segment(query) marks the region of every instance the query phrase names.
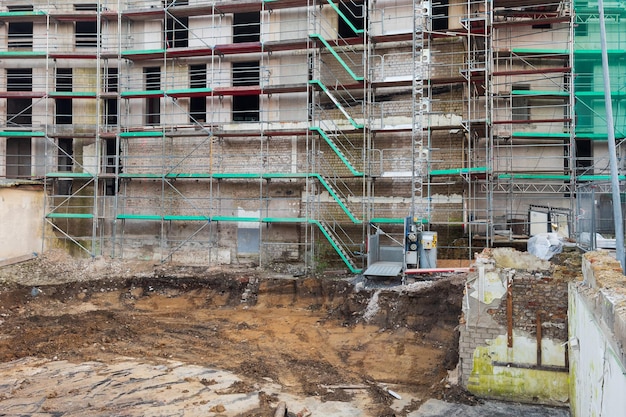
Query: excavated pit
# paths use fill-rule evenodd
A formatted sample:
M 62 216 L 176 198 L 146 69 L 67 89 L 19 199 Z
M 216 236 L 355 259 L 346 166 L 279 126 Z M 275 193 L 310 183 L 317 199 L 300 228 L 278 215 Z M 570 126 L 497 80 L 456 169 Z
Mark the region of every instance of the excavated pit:
M 287 397 L 298 409 L 319 410 L 315 415 L 403 416 L 416 409 L 427 399 L 449 397 L 451 388 L 444 386 L 447 371 L 455 367 L 458 357 L 458 331 L 464 276 L 453 275 L 405 285 L 368 285 L 353 279 L 269 278 L 250 272 L 210 272 L 199 270 L 170 276 L 162 272 L 138 278 L 111 278 L 65 282 L 48 285 L 5 285 L 0 291 L 0 381 L 13 381 L 0 396 L 0 408 L 23 412 L 18 405 L 28 405 L 27 397 L 34 397 L 40 411 L 60 415 L 138 415 L 154 413 L 154 399 L 173 392 L 162 383 L 143 390 L 142 399 L 130 405 L 116 402 L 120 394 L 100 392 L 100 402 L 90 400 L 91 409 L 63 410 L 68 398 L 79 398 L 81 390 L 89 397 L 89 385 L 103 387 L 103 382 L 85 380 L 78 388 L 64 387 L 58 376 L 53 390 L 45 387 L 47 375 L 40 370 L 62 365 L 68 368 L 96 363 L 108 367 L 131 363 L 130 368 L 148 364 L 164 366 L 189 366 L 228 371 L 238 378 L 227 389 L 211 390 L 211 378 L 202 378 L 204 388 L 178 407 L 190 410 L 187 415 L 272 416 L 277 403 Z M 225 404 L 225 398 L 236 394 L 254 398 L 251 405 Z M 333 413 L 328 406 L 342 403 L 358 411 Z M 210 392 L 218 397 L 201 399 Z M 92 376 L 107 374 L 101 369 Z M 390 389 L 404 400 L 390 395 Z M 41 382 L 32 374 L 42 374 Z

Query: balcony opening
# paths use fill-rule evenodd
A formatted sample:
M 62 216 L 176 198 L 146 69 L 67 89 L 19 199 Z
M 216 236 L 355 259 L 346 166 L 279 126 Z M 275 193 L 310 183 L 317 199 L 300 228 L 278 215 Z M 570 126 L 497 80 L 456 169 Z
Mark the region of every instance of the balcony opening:
M 532 28 L 535 29 L 551 29 L 552 27 L 552 25 L 548 23 L 549 24 L 538 24 L 532 25 Z
M 166 44 L 167 48 L 183 48 L 188 47 L 189 32 L 188 28 L 189 22 L 189 17 L 177 17 L 169 15 L 166 19 Z
M 28 49 L 32 50 L 33 46 L 33 22 L 8 22 L 8 47 L 11 49 Z M 33 11 L 33 5 L 28 6 L 8 6 L 8 12 L 14 12 Z
M 73 172 L 73 139 L 69 138 L 58 138 L 58 172 Z M 63 178 L 59 178 L 57 182 L 57 190 L 56 194 L 61 195 L 71 195 L 72 181 L 71 179 Z
M 6 144 L 6 178 L 31 178 L 31 138 L 8 138 Z
M 103 170 L 105 174 L 118 174 L 121 170 L 121 161 L 118 159 L 119 153 L 116 148 L 116 139 L 104 139 L 104 165 Z M 115 178 L 104 178 L 104 191 L 105 195 L 110 196 L 116 195 L 118 191 Z
M 105 73 L 104 80 L 105 85 L 104 86 L 104 92 L 118 92 L 119 85 L 119 81 L 118 68 L 114 67 L 110 67 L 108 68 L 104 68 Z
M 576 65 L 576 72 L 574 80 L 575 85 L 575 89 L 577 92 L 588 91 L 593 91 L 594 83 L 594 79 L 595 63 L 592 61 L 577 60 Z
M 190 98 L 190 123 L 202 123 L 206 122 L 206 96 L 201 96 L 197 97 L 195 96 Z M 190 88 L 206 88 L 207 82 L 207 70 L 206 65 L 202 64 L 202 65 L 189 65 Z
M 155 97 L 147 97 L 145 105 L 146 105 L 145 113 L 146 117 L 145 121 L 147 125 L 160 125 L 160 96 Z M 147 67 L 143 69 L 146 90 L 151 91 L 160 90 L 161 77 L 160 76 L 160 67 Z
M 345 19 L 341 16 L 338 17 L 338 33 L 339 37 L 344 38 L 356 37 L 360 35 L 353 30 L 353 27 L 358 30 L 364 29 L 365 14 L 364 9 L 364 4 L 361 2 L 353 3 L 355 2 L 339 2 L 339 9 L 345 18 Z
M 576 162 L 576 166 L 577 176 L 582 175 L 593 175 L 593 145 L 591 140 L 587 139 L 576 139 L 575 142 Z
M 104 99 L 104 109 L 105 115 L 104 113 L 105 123 L 106 127 L 116 127 L 118 124 L 118 99 Z
M 246 13 L 235 13 L 233 19 L 233 43 L 256 42 L 260 42 L 260 12 L 248 12 Z
M 259 95 L 235 95 L 233 98 L 233 121 L 255 122 L 260 120 L 260 116 Z M 259 74 L 259 61 L 252 61 L 250 62 L 233 63 L 232 72 L 233 70 L 233 86 L 258 86 L 260 81 Z
M 439 0 L 432 5 L 432 31 L 445 31 L 449 28 L 448 24 L 449 14 L 449 0 Z
M 72 124 L 73 120 L 73 103 L 72 99 L 64 98 L 57 98 L 55 101 L 55 122 L 58 124 Z M 57 68 L 56 73 L 56 88 L 57 92 L 72 92 L 72 68 Z
M 73 121 L 73 115 L 72 110 L 73 106 L 72 99 L 55 99 L 55 120 L 56 124 L 61 125 L 71 125 Z
M 107 127 L 113 126 L 117 126 L 118 122 L 118 116 L 119 112 L 118 107 L 118 98 L 106 98 L 104 101 L 104 122 Z M 104 91 L 108 93 L 114 93 L 118 92 L 119 86 L 119 82 L 118 69 L 114 67 L 104 69 L 105 73 L 104 78 Z

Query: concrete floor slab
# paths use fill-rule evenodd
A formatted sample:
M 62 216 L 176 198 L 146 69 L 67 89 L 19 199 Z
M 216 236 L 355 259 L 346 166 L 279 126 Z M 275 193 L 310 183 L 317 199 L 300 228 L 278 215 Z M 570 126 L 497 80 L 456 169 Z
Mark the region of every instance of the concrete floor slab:
M 492 417 L 569 417 L 570 413 L 568 409 L 562 408 L 555 408 L 494 401 L 486 401 L 482 404 L 476 405 L 455 404 L 433 399 L 429 399 L 416 411 L 411 413 L 406 417 L 483 417 L 487 416 Z

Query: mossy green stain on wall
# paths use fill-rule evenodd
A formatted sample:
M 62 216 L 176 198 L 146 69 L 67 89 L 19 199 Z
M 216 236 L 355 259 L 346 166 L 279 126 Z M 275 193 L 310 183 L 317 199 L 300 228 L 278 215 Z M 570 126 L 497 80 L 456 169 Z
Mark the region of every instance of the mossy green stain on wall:
M 467 387 L 469 391 L 480 397 L 519 401 L 523 402 L 562 405 L 567 403 L 569 398 L 569 376 L 567 372 L 557 372 L 553 371 L 502 366 L 494 366 L 493 362 L 508 362 L 501 357 L 501 349 L 498 349 L 498 339 L 492 341 L 492 346 L 480 346 L 475 349 L 473 357 L 473 369 L 468 381 Z

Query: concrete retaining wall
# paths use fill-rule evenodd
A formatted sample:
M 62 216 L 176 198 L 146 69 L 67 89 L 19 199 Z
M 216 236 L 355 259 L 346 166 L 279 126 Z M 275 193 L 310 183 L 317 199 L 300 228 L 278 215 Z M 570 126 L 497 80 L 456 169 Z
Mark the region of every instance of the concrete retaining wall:
M 569 333 L 571 385 L 570 392 L 572 417 L 598 416 L 623 416 L 626 409 L 626 357 L 625 351 L 626 341 L 626 278 L 621 272 L 618 263 L 605 252 L 593 252 L 585 255 L 583 263 L 584 282 L 570 284 L 569 299 Z

